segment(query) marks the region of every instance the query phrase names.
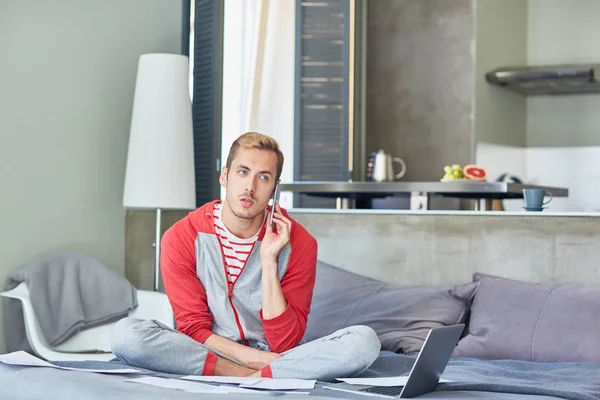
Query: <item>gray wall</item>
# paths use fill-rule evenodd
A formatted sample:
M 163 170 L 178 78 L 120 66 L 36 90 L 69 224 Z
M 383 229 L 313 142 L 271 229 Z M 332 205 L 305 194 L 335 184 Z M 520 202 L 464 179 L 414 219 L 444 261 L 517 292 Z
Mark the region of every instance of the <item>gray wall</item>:
M 542 96 L 525 97 L 487 84 L 482 74 L 492 69 L 503 66 L 570 64 L 577 63 L 588 63 L 597 64 L 600 59 L 600 49 L 596 39 L 600 34 L 600 25 L 596 22 L 600 11 L 600 3 L 596 0 L 477 0 L 476 5 L 476 66 L 475 129 L 477 141 L 510 146 L 533 147 L 600 146 L 600 138 L 597 127 L 600 123 L 600 95 Z
M 127 211 L 125 222 L 125 277 L 137 288 L 143 290 L 154 290 L 155 250 L 153 246 L 155 241 L 156 229 L 156 213 L 151 211 Z M 175 223 L 187 215 L 188 211 L 162 211 L 161 222 L 161 235 Z M 160 291 L 164 290 L 160 279 Z
M 474 142 L 473 133 L 474 61 L 472 47 L 474 33 L 473 0 L 376 0 L 368 2 L 367 57 L 367 94 L 366 151 L 370 152 L 381 148 L 405 160 L 408 168 L 404 180 L 411 181 L 440 179 L 444 175 L 443 168 L 446 164 L 464 164 L 474 161 Z
M 475 127 L 476 141 L 511 146 L 524 147 L 526 143 L 527 106 L 525 97 L 490 84 L 485 80 L 485 73 L 500 67 L 526 65 L 527 61 L 527 1 L 519 0 L 480 0 L 476 3 L 475 80 Z
M 124 210 L 121 206 L 129 125 L 138 56 L 150 52 L 180 52 L 182 4 L 176 0 L 112 0 L 92 1 L 70 0 L 0 0 L 0 189 L 0 208 L 3 212 L 0 234 L 0 281 L 24 262 L 43 252 L 62 250 L 80 251 L 97 257 L 108 266 L 120 273 L 124 272 Z M 4 351 L 3 329 L 0 329 L 0 353 Z
M 539 64 L 586 63 L 598 64 L 600 60 L 600 47 L 597 42 L 600 35 L 600 25 L 597 20 L 600 13 L 600 2 L 596 0 L 528 0 L 528 62 L 533 65 Z M 534 147 L 577 146 L 600 146 L 600 95 L 582 96 L 546 97 L 532 97 L 527 99 L 527 146 Z

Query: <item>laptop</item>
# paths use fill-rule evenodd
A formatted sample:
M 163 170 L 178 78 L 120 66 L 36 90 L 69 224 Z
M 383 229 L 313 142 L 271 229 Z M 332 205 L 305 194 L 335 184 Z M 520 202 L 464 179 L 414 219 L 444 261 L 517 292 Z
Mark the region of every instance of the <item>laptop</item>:
M 466 324 L 458 324 L 439 328 L 435 328 L 430 330 L 404 385 L 392 386 L 357 385 L 345 383 L 338 383 L 325 386 L 331 389 L 400 398 L 409 398 L 428 393 L 436 389 L 442 374 L 460 338 Z

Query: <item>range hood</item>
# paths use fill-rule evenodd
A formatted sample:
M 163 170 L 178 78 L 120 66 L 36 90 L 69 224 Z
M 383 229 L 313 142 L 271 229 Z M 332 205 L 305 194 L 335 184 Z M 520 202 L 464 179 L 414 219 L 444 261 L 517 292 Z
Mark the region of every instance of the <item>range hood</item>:
M 546 95 L 589 94 L 600 93 L 600 63 L 598 64 L 576 64 L 541 66 L 509 67 L 497 69 L 486 73 L 486 80 L 490 83 L 527 96 Z

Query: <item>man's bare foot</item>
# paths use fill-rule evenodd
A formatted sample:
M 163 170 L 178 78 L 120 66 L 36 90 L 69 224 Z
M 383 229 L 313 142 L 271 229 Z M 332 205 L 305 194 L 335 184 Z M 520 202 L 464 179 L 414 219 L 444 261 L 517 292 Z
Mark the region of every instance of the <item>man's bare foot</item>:
M 261 371 L 259 371 L 261 370 L 257 371 L 248 376 L 249 377 L 255 377 L 259 378 L 263 377 L 261 375 Z

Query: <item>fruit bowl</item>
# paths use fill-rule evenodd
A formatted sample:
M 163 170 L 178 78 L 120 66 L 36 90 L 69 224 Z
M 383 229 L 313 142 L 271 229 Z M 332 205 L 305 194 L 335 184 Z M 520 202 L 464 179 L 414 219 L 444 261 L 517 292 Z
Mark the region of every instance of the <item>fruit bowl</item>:
M 446 179 L 442 178 L 441 180 L 440 178 L 440 182 L 461 182 L 466 181 L 468 180 L 464 178 L 456 179 Z
M 440 179 L 440 182 L 446 183 L 455 182 L 464 182 L 473 183 L 482 182 L 480 181 L 472 180 L 464 178 L 460 179 Z

